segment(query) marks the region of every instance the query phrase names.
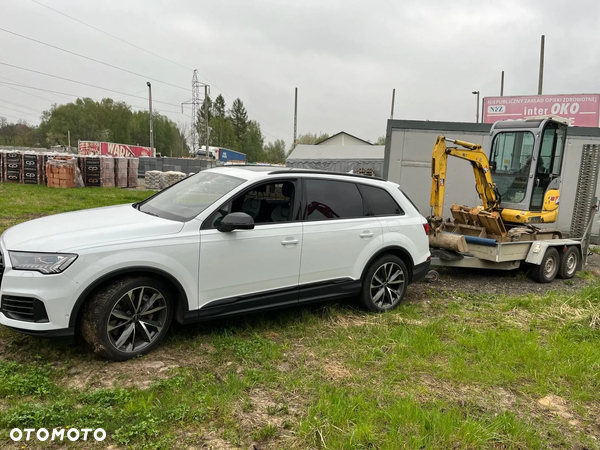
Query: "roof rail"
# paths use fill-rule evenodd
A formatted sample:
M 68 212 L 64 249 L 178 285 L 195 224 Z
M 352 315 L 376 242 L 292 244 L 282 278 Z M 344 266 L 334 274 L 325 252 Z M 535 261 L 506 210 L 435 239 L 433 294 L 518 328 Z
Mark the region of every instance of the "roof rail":
M 379 177 L 378 177 L 359 174 L 340 172 L 327 171 L 323 170 L 305 169 L 290 168 L 286 170 L 275 170 L 269 173 L 271 175 L 275 174 L 296 173 L 316 174 L 331 175 L 352 177 L 356 177 L 366 179 L 372 179 L 382 181 L 388 181 L 384 179 Z

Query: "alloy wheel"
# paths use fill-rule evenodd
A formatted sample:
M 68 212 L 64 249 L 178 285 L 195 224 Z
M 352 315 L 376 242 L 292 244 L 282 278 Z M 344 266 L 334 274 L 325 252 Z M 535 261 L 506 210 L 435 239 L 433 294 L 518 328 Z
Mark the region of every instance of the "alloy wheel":
M 405 275 L 404 271 L 398 264 L 391 262 L 387 262 L 380 266 L 375 272 L 371 280 L 370 287 L 370 291 L 371 299 L 375 305 L 381 308 L 385 308 L 396 304 L 401 299 L 403 291 L 405 287 Z
M 111 311 L 107 326 L 108 338 L 115 349 L 126 353 L 139 352 L 151 344 L 161 333 L 167 320 L 168 306 L 165 298 L 155 287 L 141 286 L 130 290 L 117 301 Z

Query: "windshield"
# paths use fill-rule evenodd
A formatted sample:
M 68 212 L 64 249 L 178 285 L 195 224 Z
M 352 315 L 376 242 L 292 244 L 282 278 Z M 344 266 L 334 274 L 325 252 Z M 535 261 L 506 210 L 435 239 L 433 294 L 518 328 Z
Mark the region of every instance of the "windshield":
M 142 203 L 138 205 L 139 210 L 148 214 L 172 220 L 185 221 L 191 220 L 220 198 L 246 181 L 246 180 L 215 172 L 201 172 L 196 175 L 189 177 Z
M 519 203 L 523 201 L 525 197 L 533 152 L 534 141 L 534 137 L 532 133 L 528 131 L 519 131 L 517 132 L 504 132 L 496 135 L 493 142 L 491 158 L 491 172 L 498 189 L 501 198 L 503 202 Z

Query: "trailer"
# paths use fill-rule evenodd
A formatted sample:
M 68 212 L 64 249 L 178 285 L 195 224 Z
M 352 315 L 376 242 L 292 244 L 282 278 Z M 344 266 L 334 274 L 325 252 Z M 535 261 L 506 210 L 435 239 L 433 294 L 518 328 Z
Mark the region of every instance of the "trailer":
M 237 162 L 246 162 L 246 154 L 228 149 L 223 148 L 219 148 L 218 153 L 218 161 L 225 163 L 226 162 L 236 161 Z

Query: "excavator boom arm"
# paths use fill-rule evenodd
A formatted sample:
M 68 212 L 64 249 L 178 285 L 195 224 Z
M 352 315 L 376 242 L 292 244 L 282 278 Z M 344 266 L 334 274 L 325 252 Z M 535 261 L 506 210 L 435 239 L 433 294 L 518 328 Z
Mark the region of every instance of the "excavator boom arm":
M 464 141 L 447 139 L 443 136 L 439 136 L 436 141 L 432 154 L 432 185 L 430 203 L 434 217 L 443 217 L 443 210 L 445 189 L 446 185 L 447 163 L 449 155 L 469 161 L 472 166 L 475 178 L 477 192 L 482 201 L 484 209 L 490 211 L 499 207 L 500 199 L 490 173 L 488 159 L 480 145 L 471 143 Z M 446 141 L 451 142 L 464 148 L 452 147 L 447 147 Z

